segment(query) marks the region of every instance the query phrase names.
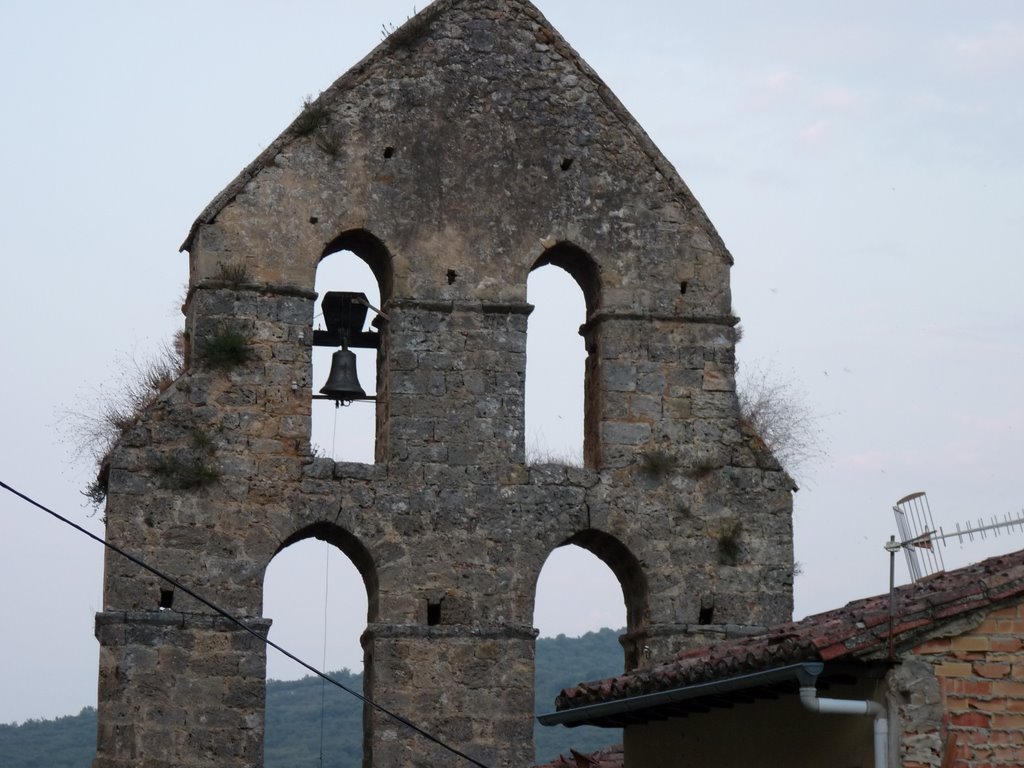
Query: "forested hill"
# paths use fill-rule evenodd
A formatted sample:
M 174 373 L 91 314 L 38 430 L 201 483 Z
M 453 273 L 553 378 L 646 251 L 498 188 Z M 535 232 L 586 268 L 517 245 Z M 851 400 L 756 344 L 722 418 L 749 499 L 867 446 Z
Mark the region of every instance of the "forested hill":
M 325 688 L 319 678 L 308 677 L 298 681 L 268 681 L 265 768 L 319 768 L 323 731 L 323 766 L 344 768 L 360 765 L 362 729 L 360 702 L 331 685 Z M 87 706 L 78 715 L 49 720 L 31 720 L 19 725 L 0 725 L 0 765 L 4 768 L 90 768 L 95 749 L 96 709 Z M 618 641 L 619 631 L 604 629 L 576 638 L 539 638 L 536 650 L 536 712 L 551 712 L 557 692 L 578 682 L 615 675 L 622 671 L 622 650 Z M 620 731 L 592 728 L 543 727 L 535 724 L 535 742 L 538 761 L 548 761 L 572 747 L 585 753 L 622 740 Z M 350 688 L 362 691 L 361 676 L 345 670 L 331 675 Z

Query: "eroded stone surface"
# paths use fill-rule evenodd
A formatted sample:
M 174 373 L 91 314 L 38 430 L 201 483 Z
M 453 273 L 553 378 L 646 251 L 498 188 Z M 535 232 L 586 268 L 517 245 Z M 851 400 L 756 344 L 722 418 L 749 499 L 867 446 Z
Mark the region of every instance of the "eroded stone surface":
M 619 577 L 627 602 L 626 666 L 666 656 L 723 628 L 763 626 L 790 618 L 792 587 L 791 481 L 758 441 L 740 428 L 734 387 L 734 340 L 728 277 L 731 257 L 685 185 L 609 91 L 530 4 L 517 0 L 442 0 L 421 13 L 321 96 L 322 117 L 306 136 L 294 124 L 203 213 L 187 240 L 191 269 L 187 314 L 189 370 L 135 426 L 111 457 L 107 536 L 249 622 L 261 621 L 263 571 L 282 546 L 312 535 L 328 540 L 350 556 L 368 584 L 370 623 L 364 638 L 368 694 L 491 766 L 524 766 L 532 762 L 533 608 L 536 577 L 553 548 L 572 542 L 596 552 Z M 263 651 L 180 594 L 169 611 L 158 612 L 161 583 L 131 564 L 110 556 L 98 625 L 101 653 L 99 765 L 254 765 L 262 760 Z M 376 465 L 339 464 L 309 454 L 312 327 L 315 267 L 326 253 L 349 248 L 369 263 L 382 287 Z M 585 468 L 525 464 L 523 426 L 528 272 L 546 262 L 568 269 L 588 298 Z M 368 722 L 367 764 L 391 767 L 448 763 L 412 733 L 374 714 Z M 250 359 L 229 371 L 211 370 L 202 351 L 225 328 L 245 336 Z M 158 470 L 170 461 L 215 468 L 219 479 L 201 488 L 174 488 Z M 724 564 L 719 544 L 725 530 L 739 535 L 736 563 Z

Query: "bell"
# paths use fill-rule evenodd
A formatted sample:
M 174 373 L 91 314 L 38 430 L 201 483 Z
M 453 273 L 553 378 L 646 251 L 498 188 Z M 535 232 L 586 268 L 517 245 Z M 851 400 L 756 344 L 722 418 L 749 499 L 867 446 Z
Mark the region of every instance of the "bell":
M 340 349 L 333 353 L 330 373 L 324 386 L 320 389 L 320 393 L 336 401 L 346 402 L 367 397 L 358 380 L 356 368 L 356 354 L 347 349 Z

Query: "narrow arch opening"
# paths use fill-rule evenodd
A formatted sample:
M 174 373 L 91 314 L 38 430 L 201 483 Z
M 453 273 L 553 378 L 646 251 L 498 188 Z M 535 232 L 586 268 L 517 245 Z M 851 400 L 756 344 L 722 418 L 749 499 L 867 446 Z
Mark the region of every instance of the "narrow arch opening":
M 595 419 L 598 412 L 595 400 L 596 389 L 592 386 L 593 350 L 580 334 L 581 328 L 600 303 L 600 283 L 596 264 L 586 251 L 563 241 L 546 250 L 534 264 L 528 277 L 527 298 L 534 307 L 528 322 L 525 414 L 526 456 L 529 463 L 557 463 L 595 467 L 599 464 Z
M 537 714 L 552 712 L 554 700 L 560 690 L 584 680 L 592 680 L 621 674 L 624 668 L 624 654 L 619 638 L 627 624 L 627 614 L 623 588 L 613 570 L 596 555 L 581 546 L 568 543 L 554 550 L 547 559 L 538 578 L 535 598 L 534 625 L 539 632 L 536 648 L 535 709 Z M 545 763 L 569 752 L 570 748 L 586 755 L 608 745 L 622 743 L 621 730 L 590 727 L 547 727 L 534 723 L 535 761 Z
M 372 399 L 357 399 L 342 407 L 332 400 L 314 398 L 312 402 L 311 446 L 315 455 L 325 456 L 341 461 L 373 463 L 380 454 L 377 438 L 384 404 L 378 385 L 383 356 L 382 345 L 376 349 L 352 345 L 350 349 L 355 355 L 355 369 L 359 384 L 368 396 L 378 395 L 376 404 Z M 338 291 L 364 294 L 369 304 L 379 309 L 390 291 L 391 282 L 389 257 L 382 243 L 362 229 L 346 233 L 328 245 L 316 273 L 315 289 L 318 295 L 314 306 L 313 331 L 327 330 L 321 302 L 327 292 Z M 314 345 L 312 349 L 312 393 L 317 396 L 331 373 L 334 354 L 340 347 Z M 355 332 L 376 332 L 378 343 L 383 341 L 385 329 L 375 310 L 367 309 L 365 322 Z
M 525 407 L 526 456 L 528 463 L 559 463 L 581 467 L 584 462 L 584 383 L 587 353 L 578 329 L 585 320 L 585 302 L 581 291 L 567 272 L 554 266 L 547 266 L 531 271 L 528 281 L 528 301 L 535 306 L 528 320 Z
M 359 639 L 375 606 L 375 579 L 369 559 L 356 541 L 341 531 L 324 527 L 306 530 L 289 540 L 272 560 L 265 573 L 263 615 L 273 620 L 268 638 L 311 665 L 325 671 L 354 690 L 363 690 L 363 654 Z M 268 648 L 266 718 L 264 743 L 266 764 L 301 764 L 360 765 L 363 751 L 363 706 L 356 698 L 314 676 L 303 667 L 272 649 Z

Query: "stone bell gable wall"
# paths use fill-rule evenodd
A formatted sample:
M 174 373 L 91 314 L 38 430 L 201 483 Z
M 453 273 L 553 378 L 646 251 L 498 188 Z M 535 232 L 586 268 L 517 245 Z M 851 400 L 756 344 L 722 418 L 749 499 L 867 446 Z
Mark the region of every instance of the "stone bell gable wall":
M 366 694 L 493 767 L 532 763 L 534 592 L 539 571 L 554 548 L 572 542 L 597 553 L 618 576 L 627 603 L 626 667 L 713 639 L 790 618 L 792 587 L 791 480 L 740 421 L 734 389 L 734 337 L 729 288 L 730 255 L 683 182 L 611 93 L 529 3 L 512 0 L 440 0 L 409 22 L 333 85 L 205 210 L 189 235 L 188 370 L 129 433 L 112 457 L 107 511 L 108 536 L 264 632 L 261 583 L 274 554 L 299 539 L 317 537 L 338 546 L 362 573 L 369 597 L 365 646 Z M 113 556 L 106 562 L 104 608 L 96 622 L 101 651 L 98 768 L 134 765 L 240 766 L 261 764 L 265 649 L 182 594 L 160 611 L 162 583 Z M 311 344 L 316 265 L 335 251 L 350 250 L 369 264 L 382 288 L 375 465 L 339 463 L 310 454 Z M 586 297 L 585 467 L 525 464 L 523 430 L 528 273 L 548 262 L 568 270 Z M 377 766 L 449 765 L 451 757 L 378 713 L 367 712 L 365 763 Z M 244 361 L 218 368 L 214 352 L 230 337 L 244 341 Z

